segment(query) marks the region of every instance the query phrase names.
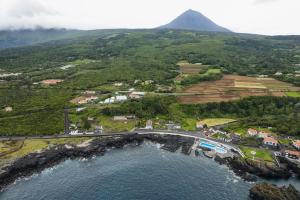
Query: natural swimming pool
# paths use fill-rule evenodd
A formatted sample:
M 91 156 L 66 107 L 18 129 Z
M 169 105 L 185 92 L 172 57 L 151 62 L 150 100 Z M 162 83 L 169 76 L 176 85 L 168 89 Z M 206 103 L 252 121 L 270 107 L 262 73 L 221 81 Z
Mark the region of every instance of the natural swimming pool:
M 200 147 L 204 147 L 215 151 L 218 153 L 224 154 L 228 152 L 227 151 L 225 148 L 218 146 L 214 144 L 208 143 L 210 142 L 203 141 L 202 140 L 199 144 Z

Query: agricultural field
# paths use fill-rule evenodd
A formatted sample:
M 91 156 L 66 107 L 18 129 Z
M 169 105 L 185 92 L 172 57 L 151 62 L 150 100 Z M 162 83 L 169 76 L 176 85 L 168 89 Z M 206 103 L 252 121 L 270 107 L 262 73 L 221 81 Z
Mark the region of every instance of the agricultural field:
M 234 122 L 236 121 L 235 119 L 223 118 L 206 118 L 208 119 L 201 120 L 200 123 L 205 124 L 209 127 L 218 126 L 218 125 L 222 125 Z
M 296 87 L 291 84 L 279 81 L 272 78 L 260 78 L 243 76 L 233 75 L 225 75 L 221 80 L 200 82 L 200 83 L 187 87 L 182 90 L 183 95 L 178 98 L 179 102 L 189 104 L 215 102 L 238 100 L 245 97 L 254 96 L 289 96 L 297 94 L 300 89 L 300 87 Z
M 199 74 L 199 72 L 206 67 L 207 67 L 207 66 L 200 64 L 202 63 L 197 63 L 193 64 L 186 62 L 183 61 L 176 64 L 180 67 L 180 73 L 183 74 Z
M 300 92 L 286 92 L 286 95 L 290 97 L 300 97 Z

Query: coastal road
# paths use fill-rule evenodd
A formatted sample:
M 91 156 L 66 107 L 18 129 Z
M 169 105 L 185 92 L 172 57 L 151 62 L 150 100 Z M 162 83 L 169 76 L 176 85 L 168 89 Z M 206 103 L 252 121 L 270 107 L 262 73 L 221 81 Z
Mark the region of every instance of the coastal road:
M 0 141 L 13 140 L 18 140 L 35 139 L 53 139 L 66 138 L 70 138 L 87 137 L 103 137 L 116 136 L 120 136 L 128 134 L 132 134 L 136 132 L 119 132 L 121 133 L 116 133 L 98 134 L 90 134 L 72 135 L 61 134 L 59 135 L 51 135 L 33 136 L 20 136 L 4 137 L 0 137 Z

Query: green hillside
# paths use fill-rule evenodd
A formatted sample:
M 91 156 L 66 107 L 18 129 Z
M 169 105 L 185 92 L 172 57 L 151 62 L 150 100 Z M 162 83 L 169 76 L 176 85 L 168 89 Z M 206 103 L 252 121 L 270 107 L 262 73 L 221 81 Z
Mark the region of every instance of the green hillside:
M 63 107 L 68 106 L 75 110 L 75 105 L 71 104 L 70 100 L 80 95 L 85 90 L 96 90 L 100 101 L 112 95 L 114 91 L 128 90 L 133 87 L 140 91 L 146 91 L 155 96 L 157 93 L 172 93 L 185 84 L 175 86 L 174 81 L 180 72 L 177 62 L 184 61 L 191 63 L 202 63 L 206 68 L 206 73 L 198 75 L 196 79 L 186 84 L 202 81 L 221 79 L 223 74 L 235 74 L 253 76 L 265 75 L 296 84 L 300 82 L 296 72 L 299 71 L 300 55 L 300 43 L 297 37 L 274 37 L 243 34 L 164 30 L 101 30 L 97 31 L 88 31 L 59 40 L 29 46 L 10 49 L 0 50 L 0 75 L 2 75 L 0 85 L 0 135 L 18 135 L 53 134 L 63 132 Z M 190 109 L 196 112 L 192 108 L 184 109 L 177 105 L 176 99 L 169 99 L 163 95 L 159 94 L 162 99 L 161 104 L 153 107 L 148 101 L 144 102 L 136 101 L 128 104 L 113 105 L 122 108 L 114 110 L 98 104 L 89 105 L 90 109 L 84 114 L 73 117 L 79 122 L 85 122 L 87 117 L 101 118 L 102 115 L 112 115 L 112 112 L 121 113 L 135 113 L 141 118 L 136 124 L 142 124 L 147 117 L 161 116 L 163 119 L 167 120 L 176 114 L 175 121 L 181 121 L 185 118 L 191 118 Z M 297 104 L 293 98 L 283 102 L 289 104 L 281 106 L 276 104 L 274 111 L 264 115 L 253 114 L 251 118 L 249 107 L 240 106 L 240 114 L 231 113 L 227 116 L 223 111 L 212 110 L 209 103 L 207 109 L 211 114 L 207 117 L 228 117 L 258 119 L 254 121 L 244 120 L 243 124 L 258 123 L 260 118 L 267 117 L 270 126 L 277 124 L 279 114 L 288 113 L 289 117 L 298 117 L 293 110 Z M 60 79 L 64 82 L 51 86 L 45 86 L 38 83 L 46 79 Z M 247 103 L 262 106 L 268 106 L 261 102 L 265 97 L 253 99 Z M 3 109 L 8 106 L 13 106 L 13 112 L 4 112 Z M 300 130 L 297 125 L 293 126 L 293 132 Z M 122 82 L 122 87 L 114 86 L 116 82 Z M 197 119 L 205 116 L 202 114 L 196 113 Z M 282 72 L 281 76 L 273 76 L 278 72 Z M 234 104 L 227 109 L 235 109 Z M 143 84 L 148 81 L 151 80 L 151 84 Z M 283 128 L 278 128 L 279 132 L 283 132 Z M 12 73 L 17 75 L 3 76 Z M 160 113 L 160 108 L 166 111 Z M 212 105 L 218 107 L 220 103 Z M 137 112 L 144 112 L 143 115 Z M 202 111 L 207 111 L 201 107 Z

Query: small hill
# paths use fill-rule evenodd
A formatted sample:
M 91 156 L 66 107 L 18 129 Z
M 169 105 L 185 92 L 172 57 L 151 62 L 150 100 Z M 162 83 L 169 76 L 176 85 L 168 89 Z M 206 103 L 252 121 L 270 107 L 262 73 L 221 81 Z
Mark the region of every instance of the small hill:
M 189 10 L 185 12 L 168 24 L 167 24 L 157 28 L 162 29 L 176 29 L 191 30 L 204 31 L 223 32 L 231 32 L 231 31 L 227 29 L 216 24 L 208 18 L 199 12 L 193 10 Z

